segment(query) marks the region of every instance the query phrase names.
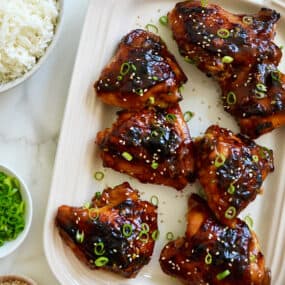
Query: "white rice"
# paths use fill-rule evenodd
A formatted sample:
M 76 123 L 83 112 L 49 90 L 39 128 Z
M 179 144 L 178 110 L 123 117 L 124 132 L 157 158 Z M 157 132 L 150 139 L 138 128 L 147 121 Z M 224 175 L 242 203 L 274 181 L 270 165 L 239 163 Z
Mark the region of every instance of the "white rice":
M 53 37 L 58 16 L 58 8 L 56 0 L 0 0 L 0 83 L 4 83 L 20 77 L 34 66 L 39 58 L 44 54 Z

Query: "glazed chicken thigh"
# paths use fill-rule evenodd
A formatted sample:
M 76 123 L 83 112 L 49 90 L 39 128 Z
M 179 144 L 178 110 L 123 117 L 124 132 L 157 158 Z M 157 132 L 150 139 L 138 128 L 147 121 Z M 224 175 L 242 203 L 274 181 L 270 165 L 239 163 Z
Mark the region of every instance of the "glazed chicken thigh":
M 208 205 L 221 223 L 233 227 L 237 221 L 235 218 L 249 203 L 255 199 L 257 194 L 261 192 L 261 186 L 268 174 L 274 170 L 272 151 L 264 147 L 258 145 L 253 141 L 241 135 L 234 135 L 231 131 L 214 125 L 208 128 L 204 136 L 195 140 L 195 145 L 196 165 L 198 178 L 204 190 Z
M 148 108 L 138 111 L 119 111 L 117 120 L 113 125 L 111 129 L 107 129 L 98 133 L 96 142 L 99 146 L 104 166 L 130 175 L 145 183 L 161 184 L 174 187 L 178 190 L 183 189 L 193 178 L 194 170 L 193 147 L 193 143 L 189 134 L 188 128 L 185 122 L 179 104 L 166 109 Z
M 63 239 L 73 251 L 77 257 L 92 269 L 100 269 L 100 268 L 118 273 L 125 277 L 135 277 L 140 269 L 150 261 L 158 231 L 157 226 L 157 207 L 148 202 L 140 200 L 139 193 L 135 190 L 126 182 L 114 188 L 109 188 L 105 189 L 100 197 L 96 195 L 89 206 L 77 207 L 63 206 L 59 207 L 56 218 L 56 224 Z
M 238 219 L 234 229 L 224 226 L 218 222 L 204 200 L 193 193 L 189 200 L 188 224 L 185 237 L 169 242 L 163 249 L 160 256 L 160 264 L 162 269 L 165 273 L 177 278 L 187 285 L 270 285 L 270 273 L 265 267 L 265 261 L 256 237 L 254 232 L 248 227 L 246 223 Z
M 99 98 L 105 103 L 127 109 L 141 109 L 147 106 L 152 105 L 164 108 L 176 103 L 182 99 L 179 89 L 187 80 L 186 76 L 176 61 L 173 55 L 168 51 L 166 46 L 159 36 L 147 31 L 138 29 L 132 31 L 123 38 L 114 56 L 110 62 L 104 69 L 95 85 L 95 89 Z
M 282 55 L 281 49 L 273 41 L 275 35 L 276 23 L 281 16 L 274 10 L 263 8 L 255 15 L 233 14 L 214 4 L 210 4 L 201 7 L 201 1 L 195 0 L 178 3 L 168 16 L 173 35 L 179 47 L 180 52 L 187 60 L 192 62 L 201 70 L 218 81 L 223 93 L 222 97 L 225 110 L 234 116 L 239 123 L 242 133 L 254 138 L 285 124 L 285 76 L 277 68 Z

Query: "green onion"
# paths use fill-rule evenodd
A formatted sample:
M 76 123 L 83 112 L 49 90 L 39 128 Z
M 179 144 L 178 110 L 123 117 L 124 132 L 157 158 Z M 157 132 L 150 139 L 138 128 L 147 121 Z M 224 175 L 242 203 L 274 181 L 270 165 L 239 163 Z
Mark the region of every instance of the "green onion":
M 100 199 L 102 194 L 101 192 L 97 191 L 94 196 L 95 196 L 95 199 Z
M 21 187 L 19 181 L 14 177 L 7 174 L 3 172 L 0 172 L 0 247 L 5 244 L 5 242 L 13 240 L 22 232 L 25 227 L 25 203 L 22 199 L 21 193 L 20 191 Z
M 231 206 L 226 210 L 225 214 L 225 218 L 229 219 L 233 219 L 236 215 L 236 208 L 232 206 Z
M 99 181 L 103 180 L 104 176 L 104 173 L 100 171 L 96 171 L 98 172 L 95 172 L 94 177 L 97 181 Z
M 214 164 L 216 168 L 218 168 L 223 165 L 224 165 L 224 164 L 226 160 L 226 158 L 223 153 L 219 154 L 218 154 L 215 160 Z
M 152 76 L 152 80 L 157 81 L 159 78 L 156 76 Z
M 155 170 L 158 168 L 159 164 L 158 163 L 154 161 L 153 163 L 152 161 L 151 168 Z
M 132 70 L 135 71 L 137 70 L 136 66 L 132 63 L 130 65 Z
M 149 240 L 149 233 L 145 232 L 140 232 L 139 237 L 139 238 L 143 243 L 147 243 Z
M 227 190 L 228 193 L 232 195 L 235 193 L 235 186 L 231 183 Z
M 118 75 L 117 78 L 118 81 L 122 81 L 123 80 L 123 76 L 122 75 Z
M 184 114 L 184 118 L 185 122 L 188 122 L 193 118 L 194 114 L 194 113 L 190 111 L 186 111 Z
M 250 262 L 253 263 L 256 261 L 256 256 L 252 254 L 250 256 Z
M 234 60 L 234 58 L 230 56 L 224 56 L 222 59 L 222 63 L 224 63 L 228 64 L 233 62 Z
M 161 16 L 159 19 L 160 24 L 165 25 L 165 26 L 168 25 L 168 17 L 164 15 L 165 16 Z
M 167 117 L 165 117 L 168 122 L 172 122 L 176 121 L 177 118 L 175 114 L 172 114 L 170 113 L 165 116 Z
M 129 153 L 127 152 L 123 152 L 122 155 L 123 158 L 128 161 L 132 161 L 133 160 L 133 156 Z
M 184 85 L 181 85 L 178 90 L 180 94 L 181 92 L 182 94 L 182 92 L 184 89 Z
M 122 232 L 124 236 L 125 237 L 129 237 L 131 236 L 133 231 L 132 226 L 133 225 L 129 224 L 125 223 L 122 228 Z
M 226 100 L 229 105 L 231 105 L 236 104 L 237 100 L 236 96 L 234 92 L 230 91 L 227 95 L 227 99 Z
M 99 212 L 97 208 L 90 208 L 88 212 L 89 216 L 90 219 L 93 220 L 97 220 L 99 216 Z
M 142 88 L 138 88 L 133 91 L 138 95 L 142 96 L 144 93 L 143 89 Z
M 252 230 L 253 228 L 254 223 L 252 218 L 248 215 L 244 218 L 244 220 L 245 222 L 249 228 L 250 229 Z
M 222 28 L 217 31 L 217 35 L 221 38 L 225 39 L 229 37 L 230 35 L 230 34 L 229 30 L 225 29 L 226 28 Z
M 145 27 L 149 32 L 158 33 L 158 28 L 153 24 L 147 24 Z
M 141 226 L 141 233 L 148 233 L 150 229 L 148 224 L 146 223 L 142 223 Z
M 154 196 L 151 196 L 150 202 L 155 206 L 158 206 L 159 200 L 159 199 L 156 195 L 152 195 Z
M 125 62 L 121 65 L 120 70 L 120 74 L 121 76 L 125 76 L 130 70 L 131 67 L 130 64 L 131 63 Z
M 266 94 L 263 92 L 256 90 L 255 91 L 255 95 L 257 99 L 262 99 L 266 97 Z
M 83 206 L 84 209 L 89 209 L 90 207 L 90 203 L 88 202 L 86 202 Z
M 252 158 L 252 159 L 256 164 L 259 160 L 259 157 L 257 155 L 253 155 Z
M 264 84 L 260 83 L 259 82 L 256 86 L 257 90 L 261 92 L 267 92 L 267 88 Z
M 105 253 L 104 244 L 103 242 L 98 242 L 100 243 L 94 243 L 94 251 L 95 255 L 99 256 L 104 254 Z
M 76 232 L 76 237 L 75 237 L 77 242 L 79 243 L 83 243 L 84 239 L 84 231 L 80 232 L 78 229 Z
M 209 265 L 212 264 L 212 256 L 209 252 L 205 257 L 205 264 Z
M 196 61 L 195 60 L 190 58 L 187 56 L 185 56 L 184 59 L 187 63 L 194 64 L 196 64 Z
M 222 280 L 229 276 L 231 274 L 230 270 L 226 270 L 216 275 L 217 280 L 221 281 Z
M 109 262 L 109 259 L 106 257 L 102 256 L 100 257 L 95 260 L 95 264 L 97 267 L 101 267 L 105 265 Z
M 242 19 L 242 21 L 244 24 L 251 25 L 253 22 L 253 17 L 249 16 L 244 16 Z
M 171 232 L 167 232 L 166 237 L 166 239 L 170 241 L 174 239 L 174 234 Z
M 151 235 L 153 240 L 158 240 L 159 238 L 159 234 L 160 234 L 158 230 L 156 230 L 151 234 L 153 235 Z
M 152 96 L 150 96 L 148 100 L 149 100 L 149 104 L 152 105 L 155 103 L 155 98 Z
M 274 70 L 276 71 L 271 71 L 271 76 L 273 80 L 280 82 L 281 76 L 281 72 L 278 70 Z
M 201 0 L 201 5 L 204 9 L 208 4 L 208 0 Z

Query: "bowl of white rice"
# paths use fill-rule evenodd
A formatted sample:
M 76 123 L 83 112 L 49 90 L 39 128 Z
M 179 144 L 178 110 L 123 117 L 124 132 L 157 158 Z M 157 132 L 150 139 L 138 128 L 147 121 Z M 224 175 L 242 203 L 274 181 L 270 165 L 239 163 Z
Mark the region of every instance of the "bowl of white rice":
M 0 0 L 0 92 L 6 91 L 21 83 L 33 74 L 42 64 L 47 58 L 55 44 L 58 37 L 61 25 L 64 5 L 62 0 Z

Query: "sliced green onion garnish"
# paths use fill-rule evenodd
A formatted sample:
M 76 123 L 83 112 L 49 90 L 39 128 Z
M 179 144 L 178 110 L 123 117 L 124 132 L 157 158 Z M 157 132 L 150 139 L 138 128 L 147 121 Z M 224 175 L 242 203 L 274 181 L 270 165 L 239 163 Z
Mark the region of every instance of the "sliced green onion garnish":
M 133 156 L 129 153 L 127 152 L 123 152 L 122 155 L 123 158 L 128 161 L 132 161 L 133 160 Z
M 154 161 L 153 163 L 152 161 L 151 168 L 155 170 L 158 168 L 159 164 L 158 163 Z
M 231 206 L 226 210 L 225 214 L 225 218 L 229 219 L 233 219 L 236 215 L 236 208 L 232 206 Z
M 79 243 L 83 243 L 84 239 L 84 231 L 80 232 L 80 230 L 77 230 L 76 233 L 76 237 L 75 237 L 77 242 Z
M 255 91 L 255 95 L 257 99 L 262 99 L 266 97 L 266 93 L 256 90 Z
M 227 190 L 228 193 L 232 195 L 235 193 L 235 186 L 231 183 Z
M 97 220 L 99 216 L 99 212 L 97 208 L 90 208 L 88 214 L 89 214 L 89 218 L 93 220 Z
M 153 240 L 158 240 L 159 238 L 159 234 L 160 234 L 158 230 L 156 230 L 151 234 L 153 235 L 151 235 Z
M 256 261 L 256 256 L 252 254 L 250 256 L 250 262 L 253 263 Z
M 138 95 L 142 96 L 144 93 L 143 89 L 141 88 L 137 88 L 136 90 L 135 88 L 135 93 Z
M 5 242 L 13 240 L 22 232 L 25 226 L 25 203 L 22 198 L 20 190 L 21 188 L 19 181 L 14 177 L 4 173 L 5 172 L 0 172 L 0 247 L 5 244 Z
M 90 202 L 86 202 L 83 206 L 83 208 L 88 209 L 90 208 Z
M 143 243 L 147 243 L 149 240 L 149 233 L 145 232 L 140 232 L 139 237 L 139 238 Z
M 253 155 L 252 158 L 252 159 L 256 164 L 259 160 L 259 157 L 257 155 Z
M 97 267 L 101 267 L 105 265 L 109 262 L 109 259 L 106 257 L 102 256 L 100 257 L 95 260 L 95 264 Z
M 100 171 L 96 171 L 98 172 L 95 172 L 94 177 L 97 181 L 99 181 L 103 180 L 104 176 L 104 173 Z
M 150 202 L 155 206 L 158 206 L 159 200 L 159 199 L 156 195 L 152 195 L 154 196 L 151 196 Z
M 271 76 L 273 80 L 280 82 L 281 76 L 281 72 L 278 70 L 274 70 L 276 71 L 271 71 Z
M 135 71 L 137 70 L 136 66 L 132 63 L 130 65 L 132 70 Z
M 218 154 L 215 160 L 214 164 L 216 168 L 218 168 L 223 165 L 224 165 L 224 164 L 226 160 L 226 158 L 223 153 L 219 153 L 221 154 Z
M 146 223 L 142 223 L 141 226 L 141 233 L 148 233 L 150 229 L 148 224 Z
M 267 92 L 267 88 L 264 84 L 260 83 L 259 82 L 256 86 L 256 89 L 261 92 Z
M 185 56 L 184 59 L 187 63 L 194 64 L 197 62 L 195 60 L 190 58 L 187 56 Z
M 245 222 L 249 228 L 250 229 L 252 230 L 253 228 L 254 223 L 252 218 L 248 215 L 244 218 L 244 220 Z
M 175 114 L 172 114 L 170 113 L 165 116 L 167 117 L 165 117 L 168 122 L 172 122 L 176 121 L 177 118 Z
M 174 234 L 172 232 L 168 232 L 166 235 L 166 239 L 170 241 L 174 239 Z
M 221 281 L 222 280 L 229 276 L 231 274 L 230 270 L 226 270 L 216 275 L 217 280 Z
M 120 74 L 121 76 L 125 76 L 130 70 L 131 66 L 130 67 L 130 63 L 126 62 L 122 64 L 120 68 Z
M 149 32 L 158 33 L 158 28 L 153 24 L 147 24 L 145 27 Z
M 208 0 L 201 0 L 201 5 L 203 8 L 207 7 L 208 3 Z
M 193 118 L 194 114 L 194 113 L 190 111 L 186 111 L 184 114 L 184 118 L 185 122 L 188 122 Z
M 118 75 L 117 78 L 118 82 L 119 81 L 123 80 L 123 76 L 122 75 Z
M 233 62 L 234 60 L 234 58 L 230 56 L 224 56 L 222 59 L 222 63 L 224 63 L 228 64 Z
M 125 237 L 129 237 L 131 236 L 133 231 L 132 226 L 131 224 L 125 223 L 122 228 L 122 232 L 124 236 Z
M 225 29 L 226 28 L 222 28 L 217 31 L 217 35 L 221 38 L 225 39 L 229 37 L 230 35 L 230 34 L 229 30 Z
M 152 80 L 157 81 L 159 78 L 156 76 L 152 76 Z
M 152 105 L 155 103 L 155 98 L 152 96 L 150 96 L 149 99 L 149 104 Z
M 105 253 L 104 244 L 103 242 L 98 242 L 100 243 L 95 243 L 94 246 L 94 251 L 95 255 L 99 256 L 104 254 Z
M 98 191 L 94 193 L 96 194 L 94 195 L 95 197 L 95 199 L 100 199 L 102 194 L 102 193 Z
M 251 25 L 253 22 L 253 17 L 249 16 L 244 16 L 242 19 L 243 23 L 249 25 Z
M 212 264 L 212 255 L 210 253 L 206 253 L 208 254 L 205 256 L 205 264 L 209 265 Z
M 164 15 L 165 16 L 161 16 L 159 19 L 160 24 L 165 25 L 165 26 L 168 25 L 168 17 Z
M 236 104 L 237 100 L 236 96 L 234 92 L 230 91 L 227 95 L 227 96 L 226 100 L 229 105 L 231 105 Z

